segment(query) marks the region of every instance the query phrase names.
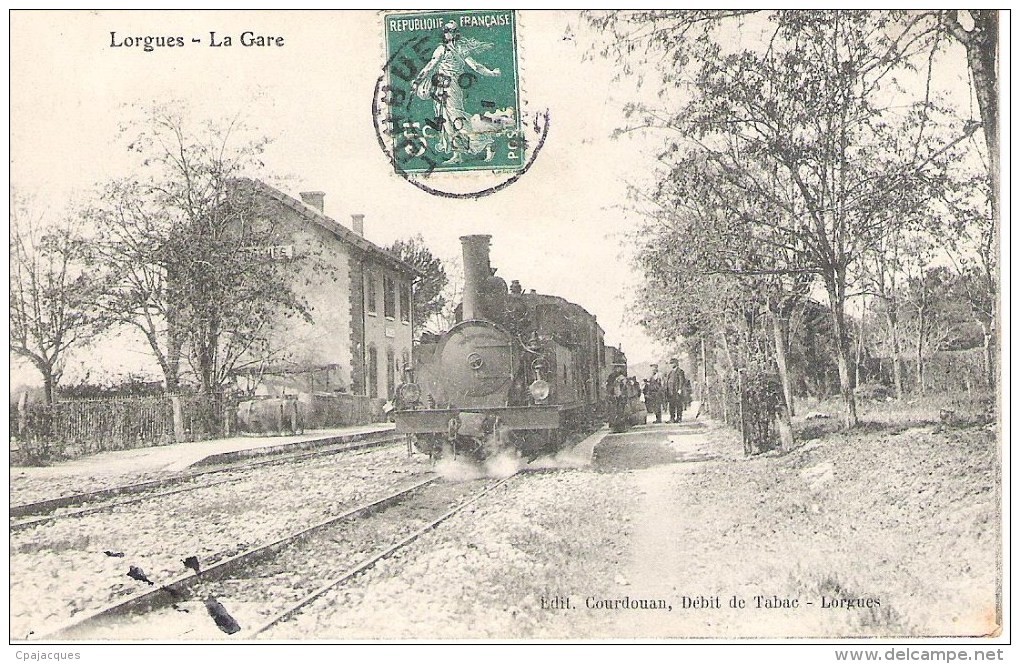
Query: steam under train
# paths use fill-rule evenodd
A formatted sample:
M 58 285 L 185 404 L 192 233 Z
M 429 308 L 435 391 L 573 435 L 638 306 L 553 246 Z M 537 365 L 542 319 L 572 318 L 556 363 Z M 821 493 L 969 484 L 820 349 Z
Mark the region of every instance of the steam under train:
M 628 407 L 612 407 L 608 383 L 627 361 L 619 349 L 604 346 L 603 331 L 588 311 L 560 297 L 524 292 L 515 280 L 509 288 L 489 264 L 490 235 L 470 235 L 461 238 L 465 273 L 464 293 L 456 325 L 445 333 L 425 339 L 416 348 L 413 368 L 397 391 L 394 416 L 397 433 L 414 434 L 418 450 L 436 456 L 447 454 L 486 457 L 510 448 L 529 458 L 564 447 L 575 434 L 593 430 L 611 414 L 615 431 L 633 417 L 633 394 L 628 394 Z

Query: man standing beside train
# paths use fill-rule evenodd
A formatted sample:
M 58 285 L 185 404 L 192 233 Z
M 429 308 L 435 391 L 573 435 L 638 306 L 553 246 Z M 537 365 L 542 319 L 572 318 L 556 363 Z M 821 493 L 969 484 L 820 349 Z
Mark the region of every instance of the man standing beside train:
M 645 405 L 648 413 L 655 413 L 655 423 L 661 423 L 662 413 L 663 389 L 661 376 L 658 372 L 658 364 L 651 364 L 651 376 L 645 380 L 644 391 Z
M 679 367 L 678 358 L 671 358 L 670 363 L 671 367 L 666 377 L 665 384 L 665 394 L 671 422 L 680 422 L 686 405 L 687 395 L 687 380 L 684 371 Z

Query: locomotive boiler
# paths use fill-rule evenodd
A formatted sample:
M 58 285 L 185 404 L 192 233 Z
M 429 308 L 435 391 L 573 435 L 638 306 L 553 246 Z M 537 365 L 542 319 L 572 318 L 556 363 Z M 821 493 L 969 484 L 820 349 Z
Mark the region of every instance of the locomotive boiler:
M 523 292 L 516 280 L 509 287 L 490 265 L 490 235 L 470 235 L 461 238 L 465 273 L 464 293 L 456 325 L 443 334 L 426 339 L 415 348 L 413 378 L 397 389 L 396 432 L 414 435 L 418 449 L 431 455 L 462 454 L 485 457 L 510 448 L 529 458 L 558 449 L 582 433 L 592 430 L 603 419 L 606 359 L 602 328 L 587 310 L 560 297 Z

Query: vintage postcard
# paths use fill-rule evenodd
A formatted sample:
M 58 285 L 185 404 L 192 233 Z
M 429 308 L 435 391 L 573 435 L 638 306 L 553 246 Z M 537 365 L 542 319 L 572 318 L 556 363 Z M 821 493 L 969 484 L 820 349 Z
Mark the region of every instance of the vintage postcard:
M 1010 639 L 1008 577 L 1008 330 L 1008 188 L 999 184 L 1008 167 L 1008 15 L 994 10 L 653 10 L 649 11 L 403 10 L 386 11 L 11 11 L 10 16 L 10 641 L 22 660 L 60 652 L 73 658 L 94 644 L 372 643 L 645 643 L 696 646 L 695 660 L 739 644 L 793 658 L 1001 659 Z

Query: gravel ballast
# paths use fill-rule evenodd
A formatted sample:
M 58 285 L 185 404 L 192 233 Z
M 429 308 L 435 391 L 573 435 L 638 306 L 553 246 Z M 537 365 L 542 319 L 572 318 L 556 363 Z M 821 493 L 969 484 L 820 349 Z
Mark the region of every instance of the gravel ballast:
M 403 448 L 390 448 L 366 453 L 286 465 L 257 467 L 247 470 L 241 480 L 126 505 L 82 517 L 60 519 L 11 534 L 11 637 L 16 638 L 45 634 L 84 611 L 93 611 L 108 603 L 150 588 L 147 583 L 126 576 L 131 565 L 138 567 L 157 585 L 186 572 L 181 559 L 195 555 L 204 566 L 296 531 L 385 492 L 410 484 L 430 470 L 428 462 L 420 456 L 409 460 Z M 109 556 L 106 551 L 124 556 Z
M 867 426 L 850 433 L 829 433 L 786 452 L 744 458 L 737 434 L 721 425 L 700 422 L 642 427 L 603 440 L 591 466 L 551 468 L 518 475 L 393 556 L 326 594 L 263 636 L 268 640 L 524 640 L 668 638 L 792 638 L 983 636 L 997 631 L 996 593 L 1001 584 L 998 440 L 993 430 L 976 426 L 941 427 L 934 425 Z M 179 571 L 179 559 L 210 545 L 218 551 L 270 536 L 288 519 L 308 519 L 397 478 L 406 481 L 431 466 L 420 454 L 411 460 L 397 452 L 352 463 L 334 475 L 290 484 L 277 468 L 260 475 L 263 504 L 253 505 L 260 488 L 206 495 L 199 504 L 162 504 L 158 514 L 132 512 L 94 522 L 90 529 L 50 533 L 42 550 L 28 539 L 12 541 L 12 596 L 45 598 L 15 620 L 12 636 L 76 607 L 83 590 L 67 587 L 66 564 L 106 576 L 129 589 L 134 582 L 124 576 L 128 560 L 82 558 L 82 551 L 98 552 L 116 545 L 95 539 L 102 530 L 123 536 L 115 543 L 145 553 L 142 568 Z M 351 559 L 317 561 L 339 574 Z M 175 523 L 171 539 L 160 539 L 161 526 Z
M 597 448 L 595 467 L 524 477 L 369 572 L 321 600 L 295 620 L 266 635 L 274 639 L 426 639 L 822 638 L 986 635 L 995 632 L 994 606 L 999 555 L 996 441 L 993 433 L 977 428 L 938 432 L 931 427 L 827 435 L 787 453 L 744 458 L 736 435 L 725 427 L 689 425 L 645 428 L 609 438 Z M 570 609 L 548 608 L 557 598 L 570 598 Z

